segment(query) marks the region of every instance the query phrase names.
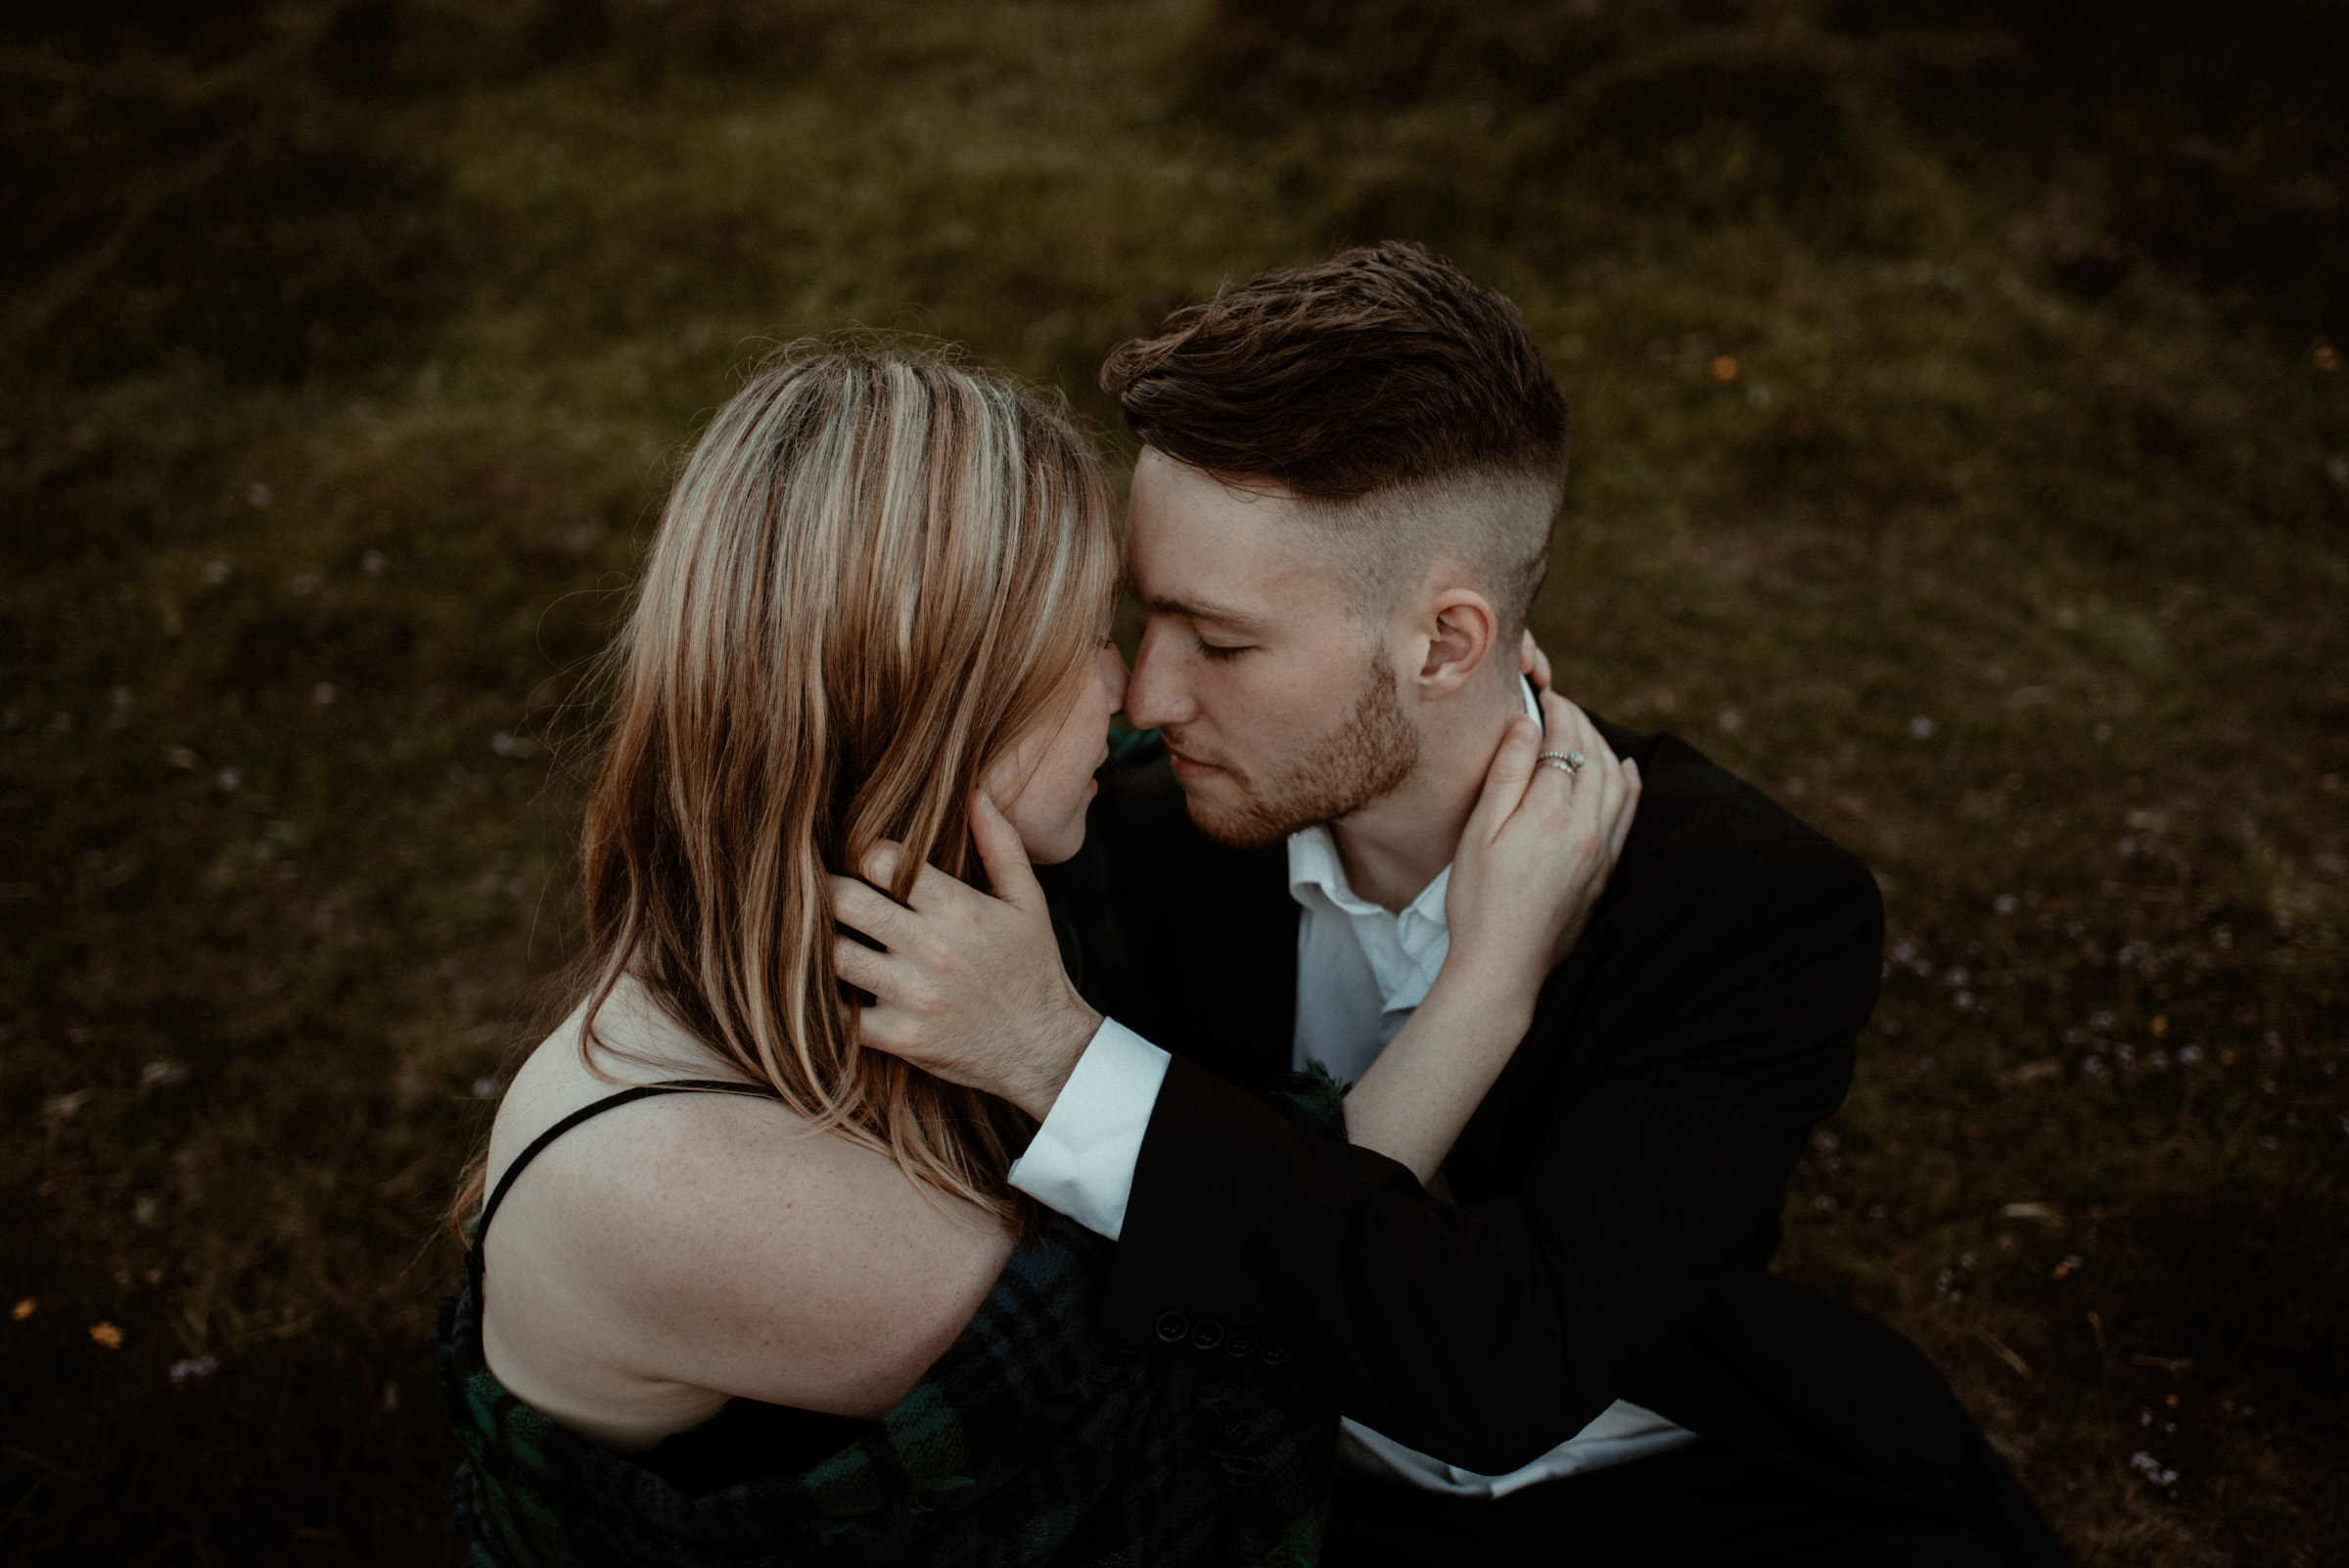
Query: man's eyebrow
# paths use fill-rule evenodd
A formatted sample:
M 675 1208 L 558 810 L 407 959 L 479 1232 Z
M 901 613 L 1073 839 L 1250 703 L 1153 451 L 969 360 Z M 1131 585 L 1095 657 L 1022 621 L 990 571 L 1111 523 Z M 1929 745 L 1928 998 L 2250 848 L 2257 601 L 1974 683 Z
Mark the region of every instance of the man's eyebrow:
M 1150 613 L 1179 617 L 1197 622 L 1208 622 L 1252 629 L 1261 628 L 1270 623 L 1267 618 L 1209 601 L 1190 601 L 1161 597 L 1141 599 L 1142 606 Z

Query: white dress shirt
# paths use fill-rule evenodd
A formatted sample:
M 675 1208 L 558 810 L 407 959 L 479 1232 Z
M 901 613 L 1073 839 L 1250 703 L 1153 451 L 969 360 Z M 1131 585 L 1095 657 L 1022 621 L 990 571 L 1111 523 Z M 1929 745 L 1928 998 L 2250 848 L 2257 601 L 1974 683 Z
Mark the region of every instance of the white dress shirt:
M 1450 866 L 1398 914 L 1352 893 L 1331 831 L 1316 824 L 1288 839 L 1289 891 L 1302 909 L 1292 1066 L 1320 1061 L 1340 1083 L 1358 1083 L 1424 998 L 1450 950 L 1445 904 Z M 1169 1061 L 1168 1053 L 1113 1021 L 1103 1022 L 1024 1156 L 1011 1167 L 1011 1183 L 1106 1237 L 1119 1236 L 1141 1144 Z M 1619 1400 L 1572 1438 L 1519 1469 L 1499 1476 L 1467 1471 L 1408 1448 L 1349 1418 L 1342 1423 L 1342 1460 L 1368 1473 L 1434 1492 L 1497 1498 L 1542 1481 L 1659 1453 L 1692 1441 L 1695 1435 L 1637 1406 Z M 1528 714 L 1541 720 L 1530 685 L 1525 691 Z

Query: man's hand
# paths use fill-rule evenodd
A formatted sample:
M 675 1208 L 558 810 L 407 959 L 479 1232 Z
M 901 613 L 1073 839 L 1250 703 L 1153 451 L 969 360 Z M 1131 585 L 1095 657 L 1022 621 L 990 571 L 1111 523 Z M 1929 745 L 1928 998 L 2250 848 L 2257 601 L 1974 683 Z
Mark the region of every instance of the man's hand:
M 930 865 L 922 865 L 904 905 L 877 890 L 892 883 L 908 852 L 886 840 L 868 853 L 859 868 L 865 879 L 830 878 L 836 919 L 884 945 L 880 952 L 845 937 L 834 939 L 839 977 L 878 998 L 859 1013 L 861 1040 L 947 1080 L 997 1095 L 1042 1121 L 1102 1021 L 1072 987 L 1061 959 L 1045 900 L 1016 831 L 983 790 L 973 792 L 971 827 L 994 893 L 986 895 Z

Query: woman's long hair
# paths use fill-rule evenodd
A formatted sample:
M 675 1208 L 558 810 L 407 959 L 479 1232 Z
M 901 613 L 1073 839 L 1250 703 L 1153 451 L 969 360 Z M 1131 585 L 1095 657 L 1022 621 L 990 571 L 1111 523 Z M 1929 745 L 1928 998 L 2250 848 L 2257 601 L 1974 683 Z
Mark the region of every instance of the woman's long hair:
M 903 898 L 922 860 L 966 880 L 978 870 L 966 803 L 990 765 L 1070 693 L 1105 634 L 1118 573 L 1113 494 L 1096 451 L 1054 405 L 1000 379 L 907 352 L 862 351 L 789 355 L 759 374 L 714 416 L 672 487 L 624 635 L 609 655 L 614 694 L 604 750 L 585 810 L 582 852 L 588 941 L 577 970 L 592 1051 L 596 1011 L 631 975 L 709 1049 L 811 1124 L 890 1155 L 912 1178 L 1017 1222 L 1024 1211 L 1005 1178 L 1020 1113 L 860 1044 L 833 962 L 834 915 L 826 875 L 852 873 L 878 839 L 896 839 L 913 852 L 895 894 Z M 476 1168 L 456 1207 L 460 1219 L 478 1209 L 484 1172 Z

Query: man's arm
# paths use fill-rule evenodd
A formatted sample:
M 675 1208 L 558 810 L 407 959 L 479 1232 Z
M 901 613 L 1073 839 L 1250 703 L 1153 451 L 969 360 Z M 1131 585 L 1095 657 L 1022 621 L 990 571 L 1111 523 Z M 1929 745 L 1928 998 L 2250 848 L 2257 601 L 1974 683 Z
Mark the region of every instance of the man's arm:
M 1403 1167 L 1368 1151 L 1313 1140 L 1242 1090 L 1178 1058 L 1167 1073 L 1138 1157 L 1105 1314 L 1112 1334 L 1252 1362 L 1294 1391 L 1451 1462 L 1491 1474 L 1513 1469 L 1569 1437 L 1622 1394 L 1737 1265 L 1757 1228 L 1773 1215 L 1810 1129 L 1838 1105 L 1849 1081 L 1854 1037 L 1873 1004 L 1880 967 L 1881 903 L 1864 868 L 1823 841 L 1804 837 L 1753 854 L 1710 888 L 1618 907 L 1546 991 L 1521 1064 L 1496 1093 L 1544 1096 L 1531 1111 L 1545 1122 L 1510 1190 L 1457 1208 L 1428 1195 Z

